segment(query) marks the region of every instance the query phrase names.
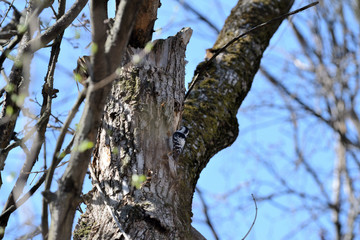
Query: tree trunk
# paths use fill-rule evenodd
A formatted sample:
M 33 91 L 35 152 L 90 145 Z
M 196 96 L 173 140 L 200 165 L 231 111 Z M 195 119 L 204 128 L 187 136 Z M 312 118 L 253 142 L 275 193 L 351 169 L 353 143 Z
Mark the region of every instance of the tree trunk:
M 185 49 L 192 33 L 192 29 L 184 29 L 175 36 L 164 40 L 159 40 L 154 43 L 153 50 L 137 64 L 131 63 L 131 58 L 137 54 L 141 55 L 141 49 L 136 49 L 129 47 L 125 66 L 121 70 L 120 76 L 113 85 L 111 92 L 108 98 L 92 165 L 95 170 L 96 180 L 110 201 L 102 198 L 98 191 L 94 191 L 91 199 L 87 202 L 88 207 L 86 214 L 81 221 L 89 221 L 91 216 L 91 229 L 88 238 L 93 239 L 118 239 L 122 233 L 111 218 L 110 212 L 104 212 L 104 201 L 109 202 L 111 209 L 116 209 L 118 221 L 127 234 L 133 238 L 140 239 L 175 239 L 189 232 L 190 218 L 188 210 L 191 206 L 191 201 L 176 193 L 183 192 L 183 185 L 180 180 L 180 166 L 175 162 L 170 153 L 169 139 L 177 127 L 181 118 L 182 106 L 185 90 L 184 86 L 185 68 Z M 137 189 L 133 180 L 135 176 L 146 176 L 147 180 Z M 80 238 L 78 229 L 76 236 Z
M 191 227 L 191 208 L 194 189 L 200 173 L 213 155 L 233 142 L 239 133 L 236 115 L 241 103 L 250 89 L 253 78 L 258 69 L 262 55 L 268 45 L 269 41 L 281 22 L 279 21 L 272 26 L 257 31 L 236 42 L 218 56 L 208 68 L 198 72 L 199 81 L 184 103 L 185 48 L 191 34 L 191 29 L 184 29 L 174 37 L 154 42 L 153 50 L 135 65 L 131 61 L 132 56 L 142 55 L 141 49 L 128 48 L 125 65 L 121 70 L 120 78 L 114 83 L 106 104 L 101 128 L 99 132 L 91 167 L 93 184 L 98 186 L 85 196 L 86 213 L 82 215 L 76 227 L 74 235 L 74 239 L 121 239 L 121 235 L 126 239 L 203 239 L 201 235 Z M 293 2 L 292 0 L 265 1 L 255 0 L 253 1 L 240 1 L 232 11 L 213 48 L 218 49 L 237 35 L 256 25 L 288 12 Z M 182 124 L 191 129 L 185 150 L 179 159 L 173 159 L 168 143 L 173 133 Z M 141 177 L 146 177 L 145 181 L 141 182 Z

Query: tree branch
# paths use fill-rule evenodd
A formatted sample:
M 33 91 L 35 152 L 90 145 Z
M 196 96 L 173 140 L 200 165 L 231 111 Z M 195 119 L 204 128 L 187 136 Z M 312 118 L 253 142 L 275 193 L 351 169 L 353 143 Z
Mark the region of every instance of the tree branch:
M 105 48 L 105 44 L 107 36 L 107 27 L 105 21 L 108 18 L 107 13 L 107 1 L 91 1 L 90 6 L 92 37 L 93 50 L 91 58 L 91 67 L 89 70 L 90 77 L 90 81 L 94 82 L 98 82 L 108 75 L 107 67 L 108 69 Z
M 16 95 L 27 96 L 27 87 L 29 80 L 29 65 L 32 58 L 32 53 L 40 48 L 55 38 L 61 32 L 65 30 L 86 4 L 88 0 L 78 0 L 69 10 L 69 11 L 52 26 L 39 37 L 29 41 L 30 38 L 26 32 L 22 34 L 17 36 L 13 41 L 12 45 L 8 47 L 9 50 L 13 49 L 19 40 L 21 39 L 21 47 L 19 47 L 18 55 L 16 61 L 17 62 L 13 67 L 9 78 L 11 84 L 15 89 L 11 92 L 6 94 L 0 119 L 0 134 L 2 137 L 0 143 L 0 148 L 5 148 L 9 143 L 14 130 L 17 118 L 20 112 L 20 108 L 11 99 L 11 95 L 16 94 Z M 0 171 L 2 171 L 6 161 L 7 154 L 2 154 L 0 157 Z M 0 57 L 0 67 L 4 61 L 9 51 L 5 50 Z M 10 108 L 13 109 L 12 115 L 8 116 L 5 110 Z M 37 8 L 37 12 L 39 13 L 41 8 Z M 19 62 L 23 64 L 19 68 Z M 31 15 L 30 18 L 35 15 Z M 21 83 L 21 89 L 19 88 Z
M 332 119 L 327 119 L 319 113 L 315 111 L 312 107 L 307 104 L 295 94 L 294 94 L 284 85 L 277 79 L 273 76 L 266 70 L 263 68 L 259 69 L 269 81 L 275 86 L 285 93 L 286 95 L 294 100 L 306 111 L 310 113 L 313 116 L 325 123 L 332 129 L 341 137 L 343 142 L 347 144 L 355 147 L 359 147 L 360 143 L 351 141 L 346 135 L 346 134 L 341 131 L 342 130 L 338 128 L 335 123 Z
M 38 37 L 35 38 L 30 41 L 29 40 L 28 47 L 30 51 L 30 48 L 32 52 L 34 52 L 41 48 L 45 46 L 53 40 L 70 25 L 79 14 L 85 6 L 87 4 L 88 0 L 77 0 L 66 13 L 42 34 Z
M 44 171 L 44 173 L 30 190 L 21 197 L 16 203 L 12 205 L 8 208 L 3 211 L 0 216 L 0 221 L 2 221 L 2 219 L 7 218 L 7 215 L 9 215 L 25 203 L 40 187 L 45 180 L 48 174 L 49 170 L 48 169 Z M 71 148 L 73 144 L 73 139 L 72 139 L 59 158 L 59 162 L 68 154 L 71 152 Z
M 42 146 L 45 140 L 45 134 L 47 126 L 51 112 L 52 100 L 54 91 L 53 86 L 53 77 L 55 72 L 55 68 L 60 51 L 60 47 L 63 34 L 60 34 L 57 38 L 52 48 L 49 63 L 48 69 L 42 91 L 43 98 L 43 102 L 41 107 L 40 116 L 36 125 L 36 133 L 31 148 L 30 153 L 27 157 L 25 162 L 22 168 L 19 176 L 14 187 L 11 192 L 5 205 L 4 209 L 8 209 L 10 206 L 14 205 L 17 200 L 22 192 L 27 182 L 29 176 L 28 172 L 29 173 L 33 167 L 40 152 Z M 0 227 L 5 228 L 7 224 L 8 218 L 3 218 Z M 11 215 L 6 215 L 9 217 Z
M 145 46 L 152 38 L 154 24 L 157 18 L 157 11 L 161 4 L 159 0 L 146 0 L 148 1 L 143 1 L 136 18 L 135 23 L 129 42 L 130 45 L 135 48 L 144 48 Z
M 194 175 L 193 182 L 187 182 L 194 188 L 200 173 L 214 154 L 233 143 L 238 136 L 238 125 L 236 117 L 237 112 L 243 100 L 250 90 L 254 76 L 258 69 L 262 55 L 269 43 L 272 36 L 282 21 L 274 21 L 261 31 L 252 31 L 244 38 L 235 41 L 230 45 L 225 45 L 238 36 L 242 36 L 241 32 L 247 32 L 250 26 L 256 26 L 277 17 L 282 13 L 288 12 L 292 5 L 292 0 L 266 2 L 260 1 L 240 1 L 233 9 L 212 49 L 219 49 L 227 46 L 226 51 L 218 53 L 218 57 L 212 61 L 200 63 L 197 68 L 195 76 L 191 84 L 194 89 L 188 91 L 188 97 L 185 102 L 183 117 L 183 125 L 188 126 L 190 131 L 185 149 L 183 153 L 184 157 L 180 160 L 186 164 L 190 175 Z M 241 20 L 237 16 L 242 16 Z
M 202 190 L 201 192 L 199 188 L 196 188 L 197 193 L 198 192 L 200 199 L 201 202 L 203 206 L 203 212 L 205 216 L 206 220 L 206 224 L 208 225 L 211 230 L 213 235 L 216 240 L 220 240 L 219 239 L 218 235 L 213 225 L 209 215 L 209 210 L 204 198 L 203 195 Z
M 105 52 L 107 56 L 108 74 L 110 74 L 116 70 L 119 67 L 122 60 L 119 56 L 122 56 L 125 49 L 127 45 L 132 31 L 128 31 L 133 28 L 139 7 L 142 4 L 143 0 L 132 0 L 132 4 L 129 4 L 128 1 L 121 0 L 117 9 L 117 10 L 113 27 L 112 27 L 110 36 L 107 39 L 105 45 Z
M 211 57 L 201 68 L 197 69 L 197 74 L 194 78 L 190 86 L 188 91 L 185 96 L 185 100 L 189 94 L 194 86 L 198 81 L 198 77 L 202 70 L 203 72 L 217 56 L 226 49 L 232 44 L 245 36 L 258 30 L 266 26 L 271 25 L 279 21 L 281 21 L 288 17 L 288 16 L 293 15 L 305 10 L 318 4 L 319 2 L 317 1 L 289 13 L 286 13 L 280 16 L 276 17 L 273 18 L 268 21 L 262 23 L 253 27 L 249 30 L 245 32 L 240 34 L 225 44 L 224 46 L 217 50 L 215 52 Z
M 253 194 L 251 194 L 253 200 L 255 205 L 255 214 L 254 219 L 251 226 L 246 234 L 242 239 L 243 240 L 245 240 L 248 235 L 251 231 L 255 223 L 256 222 L 258 209 L 257 204 L 255 198 Z
M 52 215 L 49 235 L 49 239 L 70 238 L 75 210 L 80 200 L 80 196 L 83 182 L 90 159 L 92 146 L 95 141 L 97 132 L 100 125 L 101 119 L 106 98 L 109 92 L 110 86 L 106 86 L 100 89 L 94 90 L 94 84 L 111 74 L 120 64 L 122 59 L 122 55 L 128 42 L 137 10 L 137 4 L 141 3 L 141 0 L 122 0 L 119 4 L 117 11 L 113 28 L 111 30 L 111 34 L 107 39 L 105 45 L 106 61 L 101 53 L 95 53 L 92 62 L 92 67 L 93 71 L 87 93 L 83 114 L 79 124 L 79 129 L 75 139 L 75 149 L 72 153 L 67 167 L 59 182 L 59 187 L 56 193 L 55 199 L 50 205 Z M 102 45 L 103 30 L 99 29 L 106 14 L 106 6 L 97 4 L 98 1 L 93 0 L 91 3 L 91 11 L 92 21 L 98 21 L 91 23 L 96 29 L 92 37 L 94 42 Z M 89 143 L 85 150 L 81 150 L 79 146 L 85 143 Z M 99 66 L 94 67 L 94 63 L 98 63 L 105 67 L 101 70 Z M 103 46 L 97 46 L 98 49 L 103 49 Z M 93 14 L 100 13 L 98 17 Z M 95 12 L 94 6 L 98 7 Z
M 184 7 L 186 9 L 195 14 L 201 20 L 207 24 L 210 28 L 214 30 L 216 34 L 219 34 L 220 30 L 205 16 L 198 11 L 187 3 L 187 2 L 179 0 L 175 0 L 180 3 L 180 5 Z

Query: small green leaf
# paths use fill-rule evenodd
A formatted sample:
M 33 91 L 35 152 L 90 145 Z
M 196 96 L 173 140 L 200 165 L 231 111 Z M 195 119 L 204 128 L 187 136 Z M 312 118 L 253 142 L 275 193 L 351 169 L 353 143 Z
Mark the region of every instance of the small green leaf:
M 64 151 L 62 152 L 61 152 L 58 158 L 61 159 L 62 159 L 66 156 L 66 152 Z
M 15 62 L 16 58 L 14 55 L 10 54 L 11 51 L 7 49 L 4 51 L 4 52 L 7 58 Z
M 15 102 L 18 107 L 22 106 L 24 102 L 26 96 L 25 94 L 21 94 L 17 95 L 16 94 L 12 94 L 11 97 L 12 101 Z
M 17 30 L 19 34 L 21 34 L 25 33 L 27 29 L 26 25 L 22 24 L 18 24 L 20 25 L 17 25 Z
M 87 150 L 92 148 L 94 145 L 94 143 L 93 142 L 88 140 L 85 140 L 81 142 L 76 148 L 77 151 L 79 152 L 83 152 Z
M 10 174 L 6 176 L 6 180 L 9 184 L 10 183 L 14 180 L 16 176 L 16 172 L 12 171 L 11 173 L 10 171 Z
M 80 31 L 77 31 L 76 29 L 74 38 L 76 39 L 80 39 L 81 35 L 80 36 Z
M 98 51 L 98 47 L 96 43 L 92 43 L 91 46 L 91 52 L 93 55 Z
M 81 75 L 79 73 L 75 73 L 74 76 L 74 78 L 76 82 L 80 82 L 82 79 Z
M 20 59 L 16 58 L 14 58 L 14 62 L 15 66 L 19 68 L 22 67 L 23 63 Z
M 18 95 L 16 94 L 11 94 L 11 100 L 14 102 L 16 102 L 18 97 Z
M 13 92 L 15 88 L 15 85 L 11 83 L 7 84 L 5 87 L 5 91 L 9 93 Z
M 12 116 L 14 112 L 14 110 L 12 106 L 7 106 L 6 109 L 6 115 L 8 116 Z
M 145 53 L 150 53 L 153 48 L 154 44 L 152 42 L 148 42 L 145 47 L 144 49 Z
M 118 154 L 119 153 L 119 149 L 116 147 L 115 146 L 112 150 L 113 155 L 114 154 Z
M 133 175 L 132 176 L 132 183 L 131 181 L 132 186 L 134 186 L 138 189 L 140 189 L 142 184 L 146 181 L 146 176 L 144 175 L 139 175 L 135 174 Z

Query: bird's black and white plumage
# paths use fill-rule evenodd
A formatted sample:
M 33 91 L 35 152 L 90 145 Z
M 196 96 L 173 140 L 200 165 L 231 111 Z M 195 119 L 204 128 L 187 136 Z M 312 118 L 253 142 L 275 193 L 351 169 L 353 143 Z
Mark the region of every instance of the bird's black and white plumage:
M 184 148 L 186 142 L 186 138 L 189 132 L 189 130 L 187 127 L 183 126 L 173 134 L 172 139 L 172 146 L 173 158 L 176 159 L 177 159 L 182 152 Z

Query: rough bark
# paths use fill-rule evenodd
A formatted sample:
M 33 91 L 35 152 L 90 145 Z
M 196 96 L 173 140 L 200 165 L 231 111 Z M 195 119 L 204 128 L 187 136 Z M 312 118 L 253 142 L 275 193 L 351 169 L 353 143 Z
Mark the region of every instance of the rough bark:
M 270 39 L 280 24 L 279 22 L 272 26 L 253 33 L 231 45 L 226 51 L 220 54 L 207 70 L 199 72 L 200 81 L 193 89 L 184 105 L 184 59 L 185 45 L 188 40 L 187 34 L 181 33 L 164 41 L 160 40 L 155 43 L 153 50 L 140 64 L 128 66 L 122 69 L 122 75 L 113 87 L 105 108 L 105 112 L 91 168 L 95 169 L 93 182 L 98 183 L 105 196 L 95 189 L 86 196 L 87 211 L 80 219 L 75 231 L 75 239 L 119 239 L 123 236 L 130 239 L 202 239 L 191 226 L 191 208 L 194 189 L 200 173 L 213 155 L 233 142 L 239 133 L 236 115 L 241 103 L 249 91 L 255 74 L 259 67 L 260 61 Z M 218 49 L 238 34 L 256 25 L 289 11 L 293 0 L 265 1 L 255 0 L 253 1 L 240 1 L 232 11 L 213 48 Z M 179 160 L 175 161 L 169 153 L 168 141 L 172 134 L 182 124 L 191 129 L 186 148 Z M 146 175 L 146 181 L 136 188 L 132 182 L 133 176 Z M 130 48 L 129 55 L 138 54 L 139 50 Z M 105 210 L 105 202 L 111 206 L 112 214 Z
M 122 69 L 121 77 L 114 84 L 106 104 L 102 127 L 98 136 L 98 144 L 92 165 L 95 169 L 96 178 L 105 192 L 119 217 L 118 221 L 122 224 L 125 231 L 132 239 L 175 239 L 187 232 L 190 225 L 188 213 L 176 193 L 181 191 L 182 186 L 178 182 L 177 165 L 171 156 L 168 142 L 171 135 L 176 129 L 181 117 L 181 105 L 183 101 L 185 90 L 184 86 L 185 68 L 185 49 L 191 35 L 191 29 L 184 29 L 174 37 L 156 41 L 150 54 L 144 57 L 139 64 L 133 65 L 129 60 L 135 54 L 141 53 L 140 49 L 129 48 L 129 58 L 125 61 L 128 65 Z M 119 239 L 122 233 L 112 220 L 109 212 L 103 212 L 104 200 L 100 197 L 98 192 L 94 190 L 92 198 L 89 200 L 87 212 L 78 225 L 75 235 L 77 239 L 85 238 L 94 239 Z M 143 183 L 141 188 L 137 189 L 132 182 L 133 177 L 143 175 L 147 177 L 147 181 Z M 81 226 L 89 227 L 89 219 L 91 231 L 88 236 L 83 236 L 84 230 Z
M 188 143 L 183 156 L 182 160 L 187 170 L 187 183 L 189 191 L 194 191 L 195 185 L 202 170 L 207 164 L 211 157 L 221 150 L 229 146 L 236 140 L 238 133 L 238 125 L 236 115 L 239 108 L 242 102 L 250 90 L 254 76 L 258 70 L 262 56 L 267 47 L 272 36 L 274 34 L 281 22 L 279 22 L 250 34 L 231 45 L 222 53 L 218 56 L 208 69 L 199 73 L 200 82 L 196 85 L 185 102 L 185 107 L 183 117 L 183 125 L 187 126 L 191 129 L 188 138 Z M 251 1 L 239 1 L 232 11 L 219 35 L 215 44 L 208 52 L 210 54 L 220 48 L 239 34 L 261 23 L 281 15 L 289 11 L 293 3 L 293 0 L 264 1 L 266 0 L 255 0 Z M 201 69 L 204 62 L 199 64 L 197 69 Z

